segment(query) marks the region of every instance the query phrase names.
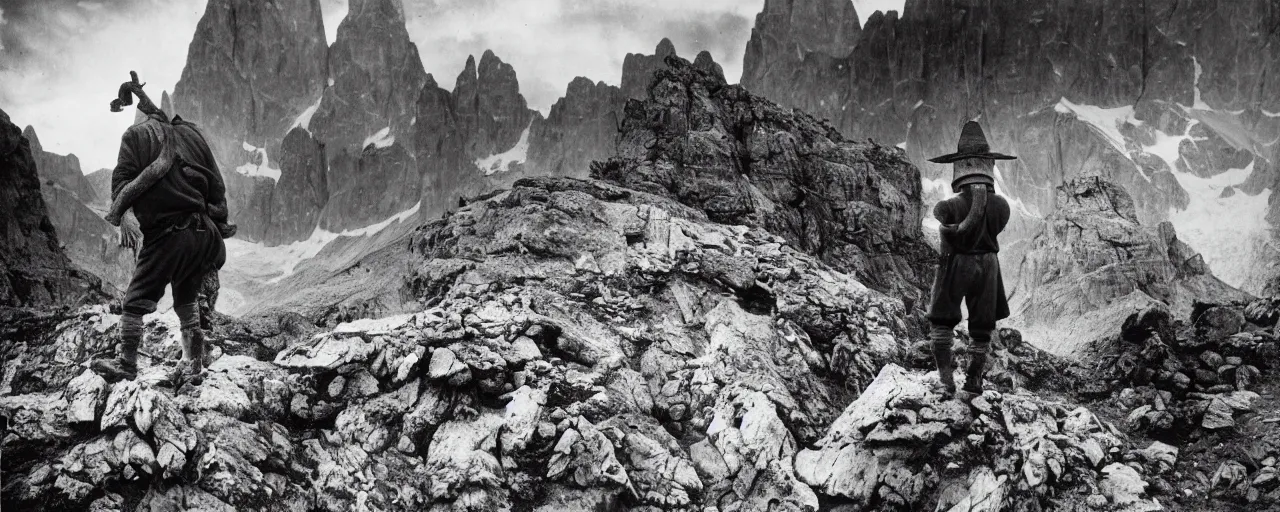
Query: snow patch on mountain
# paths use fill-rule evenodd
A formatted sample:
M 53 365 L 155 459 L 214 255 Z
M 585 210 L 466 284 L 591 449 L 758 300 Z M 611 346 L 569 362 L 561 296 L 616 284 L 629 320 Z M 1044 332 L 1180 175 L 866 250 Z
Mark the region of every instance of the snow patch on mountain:
M 276 283 L 293 274 L 301 263 L 316 256 L 325 246 L 341 237 L 362 237 L 374 235 L 395 223 L 404 222 L 417 214 L 421 206 L 421 201 L 412 207 L 396 214 L 380 222 L 364 227 L 335 233 L 317 227 L 308 239 L 278 246 L 269 246 L 259 243 L 249 242 L 234 238 L 226 240 L 228 263 L 236 266 L 235 271 L 248 276 L 258 277 L 269 284 Z
M 1193 102 L 1192 109 L 1205 110 L 1211 110 L 1213 109 L 1202 100 L 1201 93 L 1198 85 L 1202 74 L 1202 68 L 1195 56 L 1192 56 L 1194 68 L 1193 95 Z
M 264 177 L 278 182 L 281 175 L 281 170 L 271 167 L 266 149 L 256 147 L 246 141 L 242 143 L 242 147 L 245 151 L 258 153 L 258 157 L 259 163 L 246 163 L 236 168 L 238 173 L 253 177 Z
M 323 95 L 319 98 L 317 98 L 316 102 L 301 113 L 290 128 L 290 130 L 295 127 L 301 127 L 310 134 L 309 123 L 314 114 L 320 105 Z
M 391 127 L 387 126 L 374 134 L 366 138 L 361 146 L 363 148 L 368 147 L 371 143 L 377 148 L 383 148 L 388 147 L 394 143 L 395 138 L 391 133 Z
M 482 159 L 477 159 L 475 162 L 476 167 L 481 170 L 487 175 L 491 175 L 497 172 L 503 172 L 508 171 L 511 164 L 522 163 L 526 160 L 529 147 L 529 135 L 532 122 L 530 122 L 523 131 L 519 139 L 513 147 L 502 153 L 492 155 Z
M 1212 177 L 1202 178 L 1190 173 L 1174 172 L 1176 179 L 1189 195 L 1189 204 L 1185 210 L 1172 210 L 1169 219 L 1174 225 L 1180 238 L 1201 254 L 1215 275 L 1226 283 L 1248 291 L 1258 292 L 1256 284 L 1263 277 L 1257 274 L 1276 259 L 1277 249 L 1270 240 L 1269 234 L 1271 227 L 1265 220 L 1271 189 L 1253 196 L 1237 193 L 1222 198 L 1223 189 L 1242 184 L 1253 171 L 1253 162 L 1242 169 L 1231 169 Z
M 1143 123 L 1134 117 L 1134 109 L 1133 105 L 1111 108 L 1104 108 L 1091 105 L 1074 103 L 1064 97 L 1054 107 L 1054 111 L 1065 114 L 1070 113 L 1089 124 L 1101 134 L 1122 154 L 1127 154 L 1124 137 L 1119 130 L 1120 125 L 1127 124 L 1139 125 Z

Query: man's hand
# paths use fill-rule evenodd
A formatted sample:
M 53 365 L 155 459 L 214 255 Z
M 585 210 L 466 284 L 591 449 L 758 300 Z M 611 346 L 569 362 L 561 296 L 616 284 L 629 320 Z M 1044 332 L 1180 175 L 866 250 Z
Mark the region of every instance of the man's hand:
M 140 224 L 130 209 L 123 217 L 119 228 L 120 246 L 136 250 L 141 246 L 142 234 L 140 228 Z

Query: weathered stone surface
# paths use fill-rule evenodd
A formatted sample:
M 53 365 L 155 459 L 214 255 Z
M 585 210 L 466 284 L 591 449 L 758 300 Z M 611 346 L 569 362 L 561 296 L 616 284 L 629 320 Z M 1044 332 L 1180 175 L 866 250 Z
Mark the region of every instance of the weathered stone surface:
M 592 175 L 644 191 L 664 195 L 703 211 L 714 222 L 763 227 L 805 251 L 812 251 L 829 264 L 853 274 L 870 287 L 905 297 L 911 304 L 922 300 L 930 251 L 920 231 L 919 174 L 897 150 L 873 144 L 851 142 L 815 119 L 753 96 L 741 87 L 728 85 L 709 58 L 701 56 L 696 64 L 673 56 L 666 59 L 668 69 L 657 71 L 645 102 L 630 102 L 623 117 L 617 159 L 596 167 Z
M 48 204 L 42 196 L 40 178 L 30 143 L 4 112 L 0 112 L 0 178 L 6 185 L 0 191 L 0 208 L 9 213 L 0 224 L 0 261 L 4 263 L 0 276 L 0 305 L 9 306 L 46 305 L 76 301 L 101 284 L 95 278 L 74 267 L 63 248 L 52 221 Z
M 53 225 L 66 254 L 76 266 L 100 278 L 114 289 L 125 290 L 132 273 L 134 255 L 130 251 L 119 246 L 117 231 L 89 207 L 99 201 L 110 204 L 110 183 L 105 197 L 99 198 L 88 180 L 82 173 L 79 161 L 74 154 L 64 156 L 42 150 L 33 127 L 27 126 L 23 133 L 31 142 L 32 152 L 41 181 L 41 191 Z
M 1071 356 L 1091 342 L 1111 335 L 1129 321 L 1131 338 L 1145 339 L 1144 333 L 1154 330 L 1162 336 L 1171 336 L 1168 320 L 1148 319 L 1144 328 L 1140 319 L 1128 320 L 1135 311 L 1165 308 L 1174 317 L 1187 317 L 1195 301 L 1224 302 L 1246 299 L 1248 295 L 1222 282 L 1209 272 L 1187 272 L 1186 262 L 1199 256 L 1178 238 L 1168 223 L 1155 230 L 1140 225 L 1131 198 L 1122 188 L 1095 176 L 1068 181 L 1058 188 L 1058 209 L 1045 219 L 1043 230 L 1032 239 L 1020 264 L 1019 279 L 1009 287 L 1011 315 L 1009 322 L 1045 350 Z

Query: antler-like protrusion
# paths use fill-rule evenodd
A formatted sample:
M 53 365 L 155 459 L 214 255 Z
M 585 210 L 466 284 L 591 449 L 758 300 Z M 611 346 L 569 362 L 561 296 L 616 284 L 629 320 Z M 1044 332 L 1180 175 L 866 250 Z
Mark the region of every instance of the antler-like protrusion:
M 138 100 L 138 109 L 148 115 L 164 115 L 163 111 L 158 108 L 149 98 L 142 88 L 147 84 L 140 82 L 136 71 L 130 71 L 131 81 L 122 83 L 119 88 L 117 98 L 113 100 L 110 105 L 112 112 L 121 112 L 123 106 L 128 106 L 133 104 L 133 96 L 137 96 Z

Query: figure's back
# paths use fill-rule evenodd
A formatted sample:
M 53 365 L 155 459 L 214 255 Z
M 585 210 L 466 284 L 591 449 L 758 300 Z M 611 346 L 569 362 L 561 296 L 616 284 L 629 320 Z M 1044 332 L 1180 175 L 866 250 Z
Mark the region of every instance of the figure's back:
M 986 210 L 980 228 L 967 236 L 951 242 L 949 248 L 952 252 L 963 254 L 994 253 L 999 252 L 998 236 L 1006 226 L 1011 215 L 1009 203 L 1003 197 L 992 192 L 988 194 Z M 935 217 L 943 224 L 959 224 L 968 213 L 972 203 L 971 195 L 967 191 L 958 195 L 939 202 L 935 209 Z

